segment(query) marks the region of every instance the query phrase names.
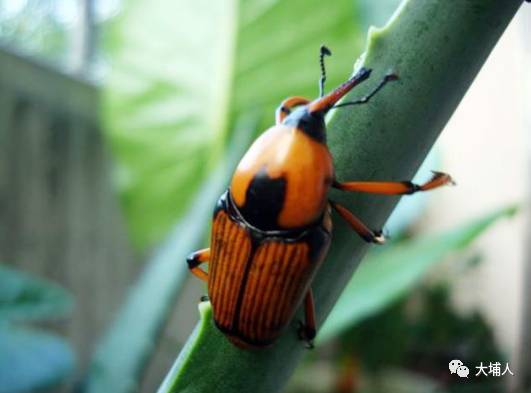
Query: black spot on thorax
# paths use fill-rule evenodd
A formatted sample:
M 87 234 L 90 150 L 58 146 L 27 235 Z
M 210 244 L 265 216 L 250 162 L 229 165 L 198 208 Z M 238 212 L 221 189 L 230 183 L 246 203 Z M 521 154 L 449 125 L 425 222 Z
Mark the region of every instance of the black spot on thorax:
M 294 127 L 302 131 L 313 139 L 320 143 L 326 144 L 326 128 L 324 120 L 324 115 L 322 112 L 312 113 L 309 112 L 307 107 L 305 106 L 295 110 L 283 120 L 283 124 L 289 126 Z
M 247 189 L 246 193 L 245 204 L 238 208 L 244 219 L 250 224 L 255 227 L 265 231 L 281 229 L 278 223 L 278 217 L 283 207 L 286 194 L 286 179 L 283 177 L 273 179 L 268 176 L 265 166 L 254 176 Z

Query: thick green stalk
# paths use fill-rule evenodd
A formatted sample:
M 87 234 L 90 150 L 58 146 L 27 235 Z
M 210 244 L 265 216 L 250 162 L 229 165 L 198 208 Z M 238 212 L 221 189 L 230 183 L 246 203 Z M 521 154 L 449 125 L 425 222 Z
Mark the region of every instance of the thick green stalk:
M 357 65 L 374 69 L 371 79 L 347 98 L 352 99 L 368 91 L 391 67 L 400 73 L 400 81 L 388 86 L 368 105 L 336 110 L 329 120 L 329 145 L 334 157 L 338 180 L 359 179 L 406 179 L 412 177 L 458 104 L 494 45 L 521 4 L 521 0 L 406 0 L 384 29 L 371 29 L 365 54 Z M 202 319 L 158 392 L 278 392 L 289 378 L 305 350 L 303 345 L 296 337 L 296 322 L 292 323 L 277 343 L 269 349 L 254 351 L 239 350 L 230 344 L 212 324 L 209 305 L 204 303 L 201 308 Z M 339 220 L 335 220 L 334 239 L 331 252 L 312 285 L 315 294 L 318 323 L 322 324 L 368 247 Z M 391 212 L 398 199 L 334 193 L 333 198 L 345 204 L 373 228 L 381 227 Z

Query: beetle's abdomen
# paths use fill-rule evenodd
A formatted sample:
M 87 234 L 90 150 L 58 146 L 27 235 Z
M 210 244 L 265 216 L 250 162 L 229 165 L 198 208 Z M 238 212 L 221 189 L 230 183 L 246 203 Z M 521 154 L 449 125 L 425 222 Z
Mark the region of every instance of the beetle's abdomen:
M 256 347 L 270 345 L 291 319 L 307 290 L 314 274 L 320 265 L 329 246 L 331 226 L 328 213 L 323 216 L 323 221 L 301 232 L 263 232 L 245 225 L 239 213 L 231 203 L 229 195 L 225 194 L 221 199 L 213 221 L 211 245 L 211 257 L 209 265 L 209 296 L 213 308 L 215 324 L 237 345 Z
M 326 196 L 333 178 L 333 168 L 331 156 L 326 145 L 316 140 L 301 130 L 283 125 L 278 125 L 269 129 L 252 145 L 239 164 L 232 179 L 230 189 L 233 200 L 244 218 L 252 225 L 263 230 L 274 230 L 300 228 L 311 224 L 320 218 L 326 205 Z

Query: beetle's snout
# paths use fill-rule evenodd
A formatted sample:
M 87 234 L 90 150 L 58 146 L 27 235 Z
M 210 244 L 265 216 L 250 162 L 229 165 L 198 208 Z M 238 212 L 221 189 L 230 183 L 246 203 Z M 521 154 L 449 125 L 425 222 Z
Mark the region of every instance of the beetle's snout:
M 363 67 L 357 71 L 355 75 L 354 75 L 341 85 L 337 88 L 325 96 L 318 99 L 310 103 L 308 108 L 310 113 L 322 112 L 325 113 L 329 110 L 344 96 L 354 87 L 365 80 L 369 78 L 372 70 Z
M 368 79 L 370 76 L 372 72 L 372 69 L 368 69 L 363 67 L 348 80 L 357 79 L 357 83 L 360 83 Z

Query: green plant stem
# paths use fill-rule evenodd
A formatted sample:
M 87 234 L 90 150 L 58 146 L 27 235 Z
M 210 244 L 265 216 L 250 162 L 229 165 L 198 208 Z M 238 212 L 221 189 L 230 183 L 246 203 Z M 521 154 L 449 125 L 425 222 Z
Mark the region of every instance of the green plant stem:
M 401 78 L 399 82 L 388 86 L 368 105 L 336 110 L 329 119 L 329 145 L 335 161 L 338 180 L 365 179 L 401 180 L 411 178 L 455 109 L 494 45 L 520 5 L 522 0 L 405 0 L 387 26 L 382 29 L 371 29 L 365 54 L 357 66 L 363 65 L 374 70 L 370 80 L 345 99 L 351 100 L 367 92 L 391 68 L 397 70 Z M 296 320 L 291 324 L 276 344 L 269 349 L 253 351 L 244 351 L 232 346 L 213 325 L 208 304 L 202 304 L 201 309 L 202 319 L 158 392 L 277 392 L 281 390 L 305 351 L 304 346 L 296 337 Z M 315 295 L 318 324 L 322 324 L 368 247 L 353 234 L 342 221 L 336 218 L 332 250 L 312 285 Z M 333 198 L 347 206 L 372 228 L 382 227 L 399 198 L 334 193 Z

